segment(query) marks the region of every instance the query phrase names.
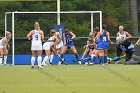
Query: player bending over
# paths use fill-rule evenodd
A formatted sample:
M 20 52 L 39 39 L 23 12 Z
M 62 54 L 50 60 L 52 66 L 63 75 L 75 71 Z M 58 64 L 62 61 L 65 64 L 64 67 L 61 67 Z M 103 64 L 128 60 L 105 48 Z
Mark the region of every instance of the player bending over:
M 40 29 L 39 23 L 37 22 L 35 22 L 34 26 L 34 30 L 30 31 L 27 36 L 28 40 L 32 40 L 31 47 L 32 54 L 31 61 L 31 68 L 33 69 L 34 68 L 34 64 L 36 59 L 36 55 L 38 55 L 37 61 L 38 63 L 38 67 L 39 69 L 44 67 L 41 66 L 42 58 L 42 42 L 44 42 L 44 32 L 41 30 Z
M 7 59 L 8 49 L 6 48 L 10 48 L 10 47 L 9 43 L 8 45 L 6 45 L 3 52 L 4 58 L 4 64 L 7 64 Z M 8 31 L 6 31 L 6 34 L 7 42 L 9 42 L 11 37 L 11 33 Z
M 5 52 L 7 55 L 8 49 L 7 51 L 7 46 L 10 47 L 8 43 L 8 41 L 6 37 L 3 37 L 0 41 L 0 66 L 2 63 L 2 59 Z M 5 61 L 4 64 L 6 64 Z
M 73 53 L 74 53 L 77 60 L 78 60 L 78 54 L 76 49 L 74 45 L 73 39 L 77 37 L 76 36 L 73 32 L 68 29 L 66 29 L 64 35 L 64 47 L 63 45 L 62 50 L 60 54 L 61 54 L 61 57 L 64 62 L 64 54 L 67 50 L 69 47 Z M 62 64 L 61 60 L 58 64 L 60 64 L 58 65 Z M 79 64 L 81 64 L 81 61 L 78 61 Z
M 100 59 L 101 57 L 101 62 L 104 67 L 105 63 L 107 63 L 107 50 L 109 46 L 108 42 L 109 40 L 110 44 L 114 43 L 110 40 L 110 35 L 108 31 L 106 31 L 107 28 L 105 24 L 103 24 L 102 29 L 103 30 L 99 32 L 95 38 L 95 42 L 97 39 L 97 50 L 99 53 Z
M 45 53 L 46 55 L 43 60 L 42 65 L 47 65 L 45 64 L 49 65 L 50 63 L 49 62 L 49 58 L 53 51 L 54 53 L 55 51 L 55 47 L 53 46 L 56 46 L 55 42 L 56 44 L 56 39 L 55 34 L 56 32 L 53 28 L 50 32 L 51 37 L 43 44 L 43 50 L 45 50 Z
M 83 60 L 86 54 L 87 55 L 89 56 L 88 62 L 85 63 L 85 65 L 89 64 L 93 64 L 97 58 L 98 56 L 97 52 L 96 51 L 96 44 L 97 46 L 96 42 L 93 41 L 93 40 L 96 36 L 99 31 L 99 29 L 98 27 L 94 28 L 94 31 L 91 35 L 91 31 L 89 37 L 87 41 L 87 45 L 85 46 L 85 50 L 81 59 Z

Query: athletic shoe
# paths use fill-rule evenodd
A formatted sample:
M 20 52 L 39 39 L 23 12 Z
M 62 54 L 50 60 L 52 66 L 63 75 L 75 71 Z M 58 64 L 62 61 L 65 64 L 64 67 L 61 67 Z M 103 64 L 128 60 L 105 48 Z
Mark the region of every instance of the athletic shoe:
M 49 66 L 51 64 L 47 63 L 46 62 L 46 66 Z
M 85 62 L 85 65 L 88 65 L 88 62 Z
M 38 65 L 38 69 L 43 69 L 45 67 L 39 66 Z
M 61 65 L 63 63 L 60 61 L 59 60 L 58 65 Z
M 102 66 L 107 66 L 104 64 L 102 64 Z
M 42 66 L 48 65 L 44 62 L 42 62 Z
M 79 64 L 81 64 L 81 61 L 78 61 Z
M 120 61 L 116 61 L 115 64 L 118 64 L 119 62 Z
M 50 65 L 52 65 L 52 62 L 50 62 Z
M 95 63 L 90 62 L 89 65 L 93 65 Z
M 34 69 L 34 66 L 31 66 L 31 69 Z

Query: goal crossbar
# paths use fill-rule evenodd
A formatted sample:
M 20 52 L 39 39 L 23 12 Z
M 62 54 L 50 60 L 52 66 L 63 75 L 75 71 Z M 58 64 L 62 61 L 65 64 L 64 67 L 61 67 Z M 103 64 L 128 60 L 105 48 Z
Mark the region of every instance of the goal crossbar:
M 6 12 L 6 14 L 14 13 L 17 14 L 24 13 L 22 14 L 26 13 L 24 14 L 28 14 L 33 13 L 31 14 L 36 13 L 44 13 L 53 14 L 57 14 L 59 12 L 54 11 L 44 12 L 20 12 L 17 11 L 13 12 Z M 68 14 L 73 13 L 102 13 L 102 11 L 60 11 L 59 13 L 70 13 Z

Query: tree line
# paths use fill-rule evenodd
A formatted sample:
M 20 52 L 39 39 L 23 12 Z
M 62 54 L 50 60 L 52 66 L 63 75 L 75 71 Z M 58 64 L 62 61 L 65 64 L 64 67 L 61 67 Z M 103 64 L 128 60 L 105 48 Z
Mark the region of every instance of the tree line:
M 102 11 L 103 15 L 103 23 L 107 24 L 108 28 L 108 30 L 111 34 L 111 36 L 115 36 L 118 30 L 118 26 L 120 25 L 124 25 L 125 29 L 126 30 L 130 33 L 135 36 L 138 36 L 138 26 L 140 29 L 140 23 L 139 25 L 140 19 L 139 17 L 140 13 L 140 1 L 138 0 L 61 0 L 61 11 Z M 20 37 L 25 37 L 28 32 L 33 29 L 33 24 L 37 21 L 39 21 L 41 28 L 45 33 L 46 37 L 47 36 L 50 29 L 52 29 L 54 24 L 56 24 L 56 14 L 27 14 L 18 14 L 16 15 L 15 16 L 15 36 Z M 57 11 L 56 6 L 57 6 L 55 1 L 9 1 L 3 2 L 1 0 L 0 5 L 0 29 L 1 33 L 0 35 L 3 36 L 4 34 L 4 20 L 5 12 L 20 11 Z M 87 36 L 90 31 L 90 14 L 61 14 L 61 24 L 65 26 L 65 28 L 69 28 L 72 29 L 77 36 Z M 99 16 L 98 14 L 94 14 L 94 27 L 99 25 Z M 11 15 L 7 15 L 8 22 L 7 20 L 8 26 L 8 30 L 11 31 Z

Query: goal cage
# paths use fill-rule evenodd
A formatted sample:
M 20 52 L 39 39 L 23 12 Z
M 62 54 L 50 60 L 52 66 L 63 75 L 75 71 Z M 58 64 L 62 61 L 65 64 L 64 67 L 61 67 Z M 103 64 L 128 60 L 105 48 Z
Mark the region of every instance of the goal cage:
M 18 58 L 21 62 L 22 60 L 22 58 L 21 54 L 23 54 L 29 55 L 29 53 L 21 53 L 17 52 L 16 54 L 16 51 L 18 51 L 24 52 L 24 50 L 28 50 L 27 49 L 23 47 L 25 43 L 21 43 L 25 40 L 27 41 L 26 34 L 33 29 L 34 29 L 34 23 L 38 20 L 41 26 L 41 22 L 44 21 L 44 27 L 47 26 L 47 27 L 43 29 L 47 35 L 46 29 L 50 29 L 49 30 L 54 26 L 52 25 L 63 25 L 65 29 L 65 27 L 71 28 L 69 27 L 72 25 L 74 25 L 79 23 L 79 22 L 74 22 L 76 24 L 73 24 L 73 21 L 71 22 L 66 22 L 63 20 L 71 20 L 67 19 L 65 19 L 65 16 L 67 16 L 68 19 L 69 17 L 69 15 L 72 15 L 80 20 L 80 16 L 82 20 L 87 19 L 89 20 L 89 22 L 87 26 L 88 29 L 86 30 L 91 31 L 93 31 L 94 27 L 96 26 L 100 27 L 100 31 L 102 31 L 102 11 L 60 11 L 58 17 L 58 12 L 21 12 L 15 11 L 17 12 L 6 12 L 5 15 L 5 34 L 6 32 L 6 31 L 10 31 L 12 35 L 11 40 L 11 46 L 9 50 L 10 54 L 8 56 L 7 64 L 11 64 L 14 65 L 19 62 L 15 62 Z M 30 48 L 31 44 L 28 40 L 28 44 L 26 44 L 30 47 L 28 48 L 31 55 L 31 51 Z M 81 38 L 87 38 L 89 32 L 88 32 L 86 36 L 78 37 Z M 20 25 L 21 23 L 22 27 L 17 28 L 17 23 L 19 27 L 19 23 Z M 41 19 L 40 15 L 41 16 L 45 16 L 45 19 Z M 18 19 L 27 20 L 26 22 L 22 22 L 21 20 Z M 20 50 L 17 49 L 16 46 L 21 47 Z M 20 29 L 18 28 L 24 29 L 24 31 L 19 31 Z M 51 27 L 49 27 L 50 23 L 48 22 L 51 22 Z M 74 27 L 78 29 L 77 26 L 77 25 Z M 84 22 L 82 21 L 80 23 L 81 24 Z M 21 32 L 25 34 L 20 34 Z M 29 61 L 30 61 L 30 59 L 26 59 Z M 26 27 L 26 26 L 28 26 L 27 30 Z M 72 20 L 74 18 L 70 18 Z M 96 19 L 96 23 L 95 21 Z M 95 26 L 94 24 L 95 22 Z M 78 25 L 80 26 L 82 25 Z M 19 57 L 19 53 L 20 55 Z M 24 61 L 26 61 L 25 59 Z M 37 15 L 39 16 L 36 16 Z M 29 25 L 26 25 L 27 24 Z M 66 25 L 68 26 L 65 26 Z M 46 35 L 45 36 L 46 38 Z

